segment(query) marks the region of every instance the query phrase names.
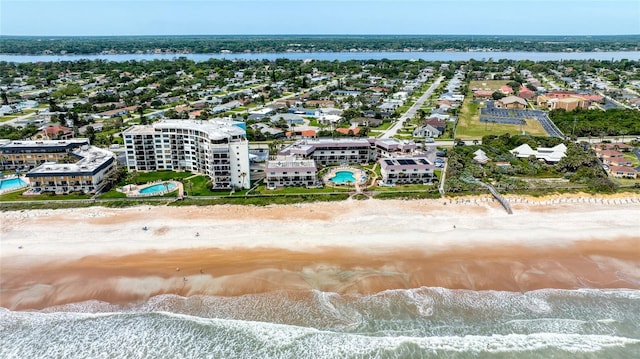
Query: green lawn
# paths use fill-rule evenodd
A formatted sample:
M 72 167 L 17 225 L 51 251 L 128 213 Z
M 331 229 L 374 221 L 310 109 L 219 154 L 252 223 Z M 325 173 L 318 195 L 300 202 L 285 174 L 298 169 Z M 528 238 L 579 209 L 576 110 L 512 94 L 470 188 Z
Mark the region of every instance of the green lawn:
M 49 194 L 43 194 L 36 196 L 22 196 L 22 193 L 26 191 L 24 190 L 8 193 L 0 196 L 0 202 L 9 201 L 49 201 L 70 200 L 87 199 L 91 199 L 92 195 L 78 194 L 59 195 Z
M 272 196 L 238 197 L 228 197 L 212 199 L 199 199 L 196 197 L 190 197 L 182 201 L 174 201 L 168 205 L 175 206 L 204 205 L 234 204 L 232 205 L 249 205 L 262 206 L 278 204 L 290 204 L 316 202 L 341 201 L 345 200 L 349 197 L 349 193 L 338 193 L 336 194 L 296 194 L 281 196 Z
M 104 193 L 99 196 L 100 199 L 111 199 L 126 198 L 126 196 L 125 194 L 114 189 L 113 189 L 108 192 Z
M 345 192 L 354 191 L 354 187 L 333 187 L 327 186 L 320 188 L 312 188 L 308 189 L 304 187 L 285 187 L 277 189 L 272 190 L 266 189 L 266 186 L 260 185 L 257 189 L 251 192 L 251 194 L 279 195 L 302 194 L 313 194 L 326 193 Z
M 183 183 L 185 192 L 190 196 L 228 196 L 232 192 L 228 189 L 220 190 L 212 190 L 208 187 L 209 179 L 207 176 L 201 175 L 188 179 L 182 179 L 181 182 Z M 233 194 L 233 196 L 244 196 L 248 190 L 245 189 L 241 190 L 236 190 Z
M 178 180 L 194 175 L 189 172 L 162 171 L 161 171 L 155 172 L 137 172 L 135 178 L 131 182 L 131 184 L 141 184 L 158 181 Z M 122 186 L 130 183 L 128 182 L 122 182 L 117 185 Z
M 387 122 L 383 122 L 380 126 L 370 128 L 373 130 L 383 130 L 383 131 L 388 129 L 393 125 L 393 121 L 385 121 Z
M 308 126 L 320 127 L 321 125 L 317 119 L 317 118 L 308 117 L 304 117 L 304 118 L 309 120 Z

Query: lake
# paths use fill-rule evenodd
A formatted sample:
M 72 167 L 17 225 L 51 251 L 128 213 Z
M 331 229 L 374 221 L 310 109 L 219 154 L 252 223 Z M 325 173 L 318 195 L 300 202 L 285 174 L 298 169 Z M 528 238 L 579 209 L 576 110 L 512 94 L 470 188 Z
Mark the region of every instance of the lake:
M 466 61 L 472 59 L 485 61 L 490 59 L 495 60 L 503 59 L 516 60 L 550 61 L 565 60 L 619 60 L 623 59 L 640 60 L 640 51 L 589 52 L 457 52 L 436 51 L 432 52 L 313 52 L 253 53 L 173 54 L 105 54 L 83 55 L 14 55 L 4 54 L 0 55 L 0 60 L 19 63 L 28 62 L 42 62 L 75 61 L 83 59 L 94 60 L 103 60 L 120 62 L 134 60 L 138 61 L 162 59 L 167 60 L 183 57 L 199 62 L 206 61 L 211 58 L 219 59 L 260 60 L 274 60 L 280 58 L 295 60 L 304 60 L 308 59 L 334 61 L 381 59 L 407 60 L 446 61 Z

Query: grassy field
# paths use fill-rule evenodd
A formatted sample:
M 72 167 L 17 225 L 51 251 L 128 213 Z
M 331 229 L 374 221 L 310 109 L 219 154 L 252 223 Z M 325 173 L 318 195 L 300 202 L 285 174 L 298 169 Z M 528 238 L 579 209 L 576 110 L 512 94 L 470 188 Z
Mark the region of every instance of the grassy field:
M 499 90 L 502 86 L 507 84 L 510 81 L 504 80 L 484 80 L 480 81 L 471 81 L 469 87 L 469 89 L 474 90 L 489 90 L 494 91 Z
M 526 119 L 526 124 L 523 126 L 518 125 L 481 123 L 479 120 L 479 105 L 469 100 L 465 100 L 461 109 L 456 129 L 456 133 L 455 137 L 459 139 L 466 140 L 481 139 L 483 136 L 492 134 L 499 135 L 506 133 L 513 135 L 520 134 L 524 131 L 527 134 L 535 136 L 547 136 L 547 133 L 538 121 L 530 119 Z

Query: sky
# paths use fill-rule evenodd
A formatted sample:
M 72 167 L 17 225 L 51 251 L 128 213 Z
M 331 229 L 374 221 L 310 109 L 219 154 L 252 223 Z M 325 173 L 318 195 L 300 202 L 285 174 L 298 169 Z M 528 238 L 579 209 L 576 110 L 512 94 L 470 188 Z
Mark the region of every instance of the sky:
M 283 34 L 336 34 L 495 35 L 609 35 L 640 34 L 640 0 L 434 0 L 175 0 L 0 0 L 0 35 L 77 36 L 100 35 L 210 35 Z

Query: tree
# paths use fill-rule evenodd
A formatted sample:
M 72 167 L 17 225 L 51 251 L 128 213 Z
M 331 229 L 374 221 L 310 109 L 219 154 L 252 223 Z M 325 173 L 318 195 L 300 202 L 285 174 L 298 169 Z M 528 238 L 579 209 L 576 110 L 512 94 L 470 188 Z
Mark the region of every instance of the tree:
M 506 96 L 502 93 L 498 91 L 494 91 L 496 92 L 493 92 L 491 96 L 492 96 L 493 100 L 498 100 L 505 97 Z
M 93 126 L 87 126 L 85 133 L 85 136 L 88 138 L 90 143 L 93 144 L 96 138 L 96 134 L 95 130 Z
M 5 91 L 2 91 L 0 94 L 2 102 L 2 105 L 9 105 L 8 99 L 7 95 Z
M 140 123 L 142 124 L 146 124 L 147 122 L 146 118 L 144 116 L 144 112 L 146 108 L 146 104 L 142 104 L 138 106 L 136 110 L 138 112 L 140 119 Z

